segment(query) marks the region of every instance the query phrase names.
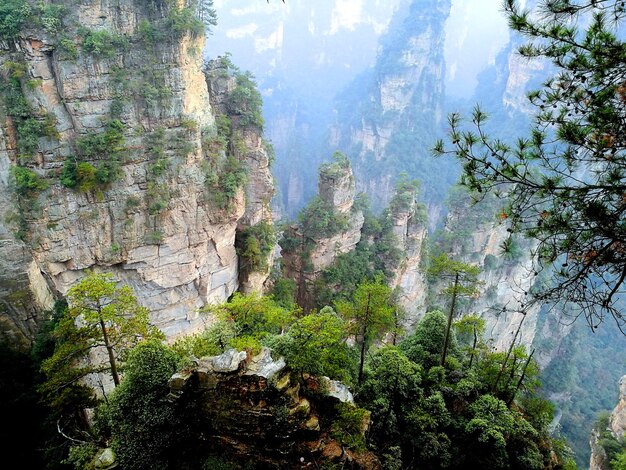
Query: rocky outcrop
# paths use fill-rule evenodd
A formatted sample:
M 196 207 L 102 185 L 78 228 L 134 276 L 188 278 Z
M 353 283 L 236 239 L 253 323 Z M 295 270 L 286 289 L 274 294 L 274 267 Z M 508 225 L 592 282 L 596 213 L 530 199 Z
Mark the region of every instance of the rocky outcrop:
M 392 231 L 397 243 L 397 247 L 402 251 L 402 258 L 399 264 L 392 268 L 393 275 L 389 286 L 396 291 L 396 302 L 403 308 L 405 315 L 403 325 L 406 331 L 413 331 L 416 323 L 425 312 L 428 287 L 422 264 L 427 233 L 426 220 L 426 214 L 422 207 L 416 203 L 414 191 L 409 191 L 411 196 L 404 195 L 407 203 L 403 204 L 391 204 L 390 211 L 390 217 L 392 221 Z M 398 201 L 403 199 L 402 194 L 397 193 L 394 200 Z
M 245 187 L 226 186 L 224 152 L 215 153 L 211 146 L 218 133 L 214 109 L 232 85 L 228 80 L 213 82 L 210 92 L 201 67 L 204 36 L 188 30 L 171 30 L 171 17 L 189 6 L 186 1 L 173 2 L 124 0 L 87 0 L 77 7 L 70 1 L 55 2 L 67 8 L 62 19 L 63 40 L 43 30 L 26 30 L 15 40 L 0 44 L 0 63 L 5 75 L 14 62 L 24 69 L 18 88 L 39 122 L 53 122 L 54 131 L 38 139 L 37 148 L 29 158 L 14 137 L 21 131 L 9 117 L 0 126 L 0 178 L 3 201 L 7 199 L 6 184 L 11 167 L 22 166 L 47 182 L 47 189 L 11 201 L 12 210 L 18 212 L 26 243 L 5 241 L 11 239 L 1 233 L 0 262 L 22 256 L 15 268 L 23 274 L 33 259 L 33 272 L 46 281 L 52 291 L 61 296 L 88 270 L 111 271 L 116 279 L 132 286 L 140 302 L 152 310 L 152 321 L 171 338 L 200 328 L 203 323 L 196 311 L 203 303 L 225 301 L 239 286 L 235 234 L 240 228 L 270 218 L 267 207 L 273 191 L 259 128 L 238 128 L 238 146 L 230 154 L 249 173 Z M 68 162 L 84 162 L 83 170 L 102 168 L 115 159 L 120 163 L 106 183 L 80 183 L 62 181 Z M 19 325 L 19 315 L 11 310 L 3 316 L 10 324 Z M 216 204 L 216 188 L 231 191 Z M 74 178 L 86 178 L 84 173 L 75 170 Z M 43 291 L 30 281 L 30 290 Z M 2 204 L 2 217 L 9 210 Z M 9 296 L 2 303 L 11 304 Z
M 608 470 L 612 467 L 610 467 L 606 451 L 601 444 L 601 439 L 606 437 L 602 435 L 606 433 L 616 441 L 623 446 L 626 442 L 626 375 L 619 380 L 619 399 L 618 403 L 609 416 L 606 429 L 600 429 L 594 428 L 590 440 L 591 451 L 590 466 L 590 470 Z
M 607 455 L 605 449 L 601 446 L 599 442 L 601 437 L 600 435 L 601 433 L 595 428 L 592 432 L 590 439 L 591 454 L 589 466 L 589 470 L 610 470 Z
M 620 394 L 618 403 L 611 414 L 609 422 L 609 427 L 613 435 L 620 443 L 624 443 L 626 438 L 626 376 L 623 376 L 619 382 L 619 392 Z
M 171 399 L 186 402 L 199 411 L 198 422 L 207 446 L 222 455 L 246 463 L 254 462 L 258 465 L 270 468 L 306 468 L 311 465 L 338 464 L 345 468 L 377 469 L 381 467 L 377 458 L 368 452 L 356 453 L 342 447 L 332 435 L 331 426 L 338 419 L 337 405 L 353 406 L 351 395 L 342 384 L 324 378 L 316 379 L 310 378 L 303 385 L 293 380 L 283 358 L 273 359 L 268 349 L 264 349 L 256 356 L 251 357 L 245 352 L 228 350 L 219 356 L 201 358 L 191 369 L 174 375 L 170 381 Z M 369 414 L 365 413 L 361 432 L 365 432 L 369 425 Z
M 324 165 L 320 169 L 318 188 L 319 197 L 303 211 L 300 224 L 291 226 L 285 231 L 282 254 L 285 277 L 296 280 L 298 287 L 297 298 L 299 305 L 308 310 L 314 307 L 313 285 L 323 270 L 331 266 L 338 255 L 352 251 L 361 239 L 361 230 L 364 220 L 362 211 L 354 208 L 355 182 L 349 162 L 345 156 L 339 156 L 340 160 Z
M 270 207 L 270 203 L 275 191 L 273 177 L 270 170 L 270 160 L 265 142 L 259 128 L 255 126 L 250 127 L 242 124 L 241 117 L 237 116 L 232 102 L 231 95 L 238 92 L 239 85 L 235 76 L 230 72 L 228 60 L 218 59 L 208 62 L 205 71 L 211 104 L 215 115 L 230 118 L 231 150 L 244 165 L 247 173 L 245 188 L 245 211 L 237 222 L 237 229 L 238 233 L 262 223 L 272 224 L 272 211 Z M 273 249 L 269 249 L 262 269 L 239 271 L 239 289 L 245 293 L 262 290 L 273 262 Z

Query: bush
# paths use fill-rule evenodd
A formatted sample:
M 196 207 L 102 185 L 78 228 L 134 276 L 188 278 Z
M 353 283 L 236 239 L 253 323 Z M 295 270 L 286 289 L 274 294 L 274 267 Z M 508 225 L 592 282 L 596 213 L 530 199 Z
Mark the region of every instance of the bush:
M 348 403 L 340 403 L 336 405 L 338 417 L 332 425 L 331 430 L 332 437 L 338 441 L 341 445 L 357 451 L 364 451 L 366 447 L 365 437 L 363 433 L 363 424 L 366 419 L 367 411 Z
M 253 126 L 262 128 L 264 124 L 264 119 L 262 115 L 262 99 L 261 95 L 257 89 L 253 75 L 249 72 L 244 73 L 236 73 L 235 77 L 236 81 L 236 86 L 231 92 L 228 97 L 228 105 L 229 111 L 239 117 L 239 125 L 245 127 Z
M 80 32 L 83 36 L 82 46 L 85 51 L 99 58 L 112 58 L 119 52 L 125 51 L 128 46 L 128 40 L 122 35 L 113 34 L 106 30 L 93 31 L 84 29 Z
M 349 220 L 347 215 L 335 213 L 332 206 L 324 201 L 320 197 L 316 197 L 299 213 L 298 218 L 302 226 L 307 237 L 317 238 L 330 237 L 341 232 L 346 230 L 349 226 Z
M 326 163 L 321 165 L 319 171 L 320 175 L 323 175 L 331 177 L 336 177 L 345 173 L 350 167 L 350 162 L 348 158 L 343 153 L 339 152 L 334 152 L 331 163 Z
M 120 172 L 118 162 L 114 160 L 99 163 L 98 168 L 88 162 L 78 161 L 74 157 L 70 157 L 65 161 L 63 169 L 60 175 L 60 183 L 65 187 L 78 190 L 80 192 L 84 193 L 92 191 L 96 189 L 104 189 L 117 178 Z
M 121 121 L 114 119 L 106 122 L 104 131 L 99 133 L 90 133 L 76 140 L 77 147 L 83 156 L 89 158 L 93 158 L 109 156 L 113 154 L 118 153 L 124 150 L 125 138 L 123 133 L 125 128 Z
M 237 253 L 240 258 L 240 262 L 243 269 L 249 271 L 263 271 L 268 269 L 268 256 L 272 251 L 276 243 L 276 235 L 273 226 L 265 220 L 256 225 L 237 233 L 236 241 Z
M 205 24 L 195 13 L 192 8 L 173 8 L 168 15 L 167 20 L 167 27 L 178 37 L 188 34 L 195 37 L 203 35 L 205 32 Z
M 112 445 L 121 467 L 126 469 L 167 468 L 166 463 L 176 442 L 184 437 L 180 431 L 184 427 L 181 414 L 176 413 L 176 405 L 165 399 L 169 392 L 168 381 L 177 370 L 179 361 L 175 353 L 165 346 L 156 341 L 141 342 L 130 352 L 126 363 L 124 380 L 110 396 L 108 405 L 99 412 L 105 427 L 110 427 L 113 439 Z
M 58 52 L 61 60 L 65 60 L 76 61 L 78 58 L 78 49 L 76 45 L 72 39 L 64 37 L 58 41 L 56 45 L 56 49 Z
M 10 174 L 14 189 L 20 196 L 31 196 L 35 193 L 47 189 L 49 186 L 49 182 L 41 177 L 36 173 L 28 168 L 17 166 L 12 166 L 10 170 Z
M 32 10 L 29 4 L 24 0 L 3 0 L 0 4 L 0 39 L 7 40 L 11 40 L 16 38 L 25 24 L 31 19 Z

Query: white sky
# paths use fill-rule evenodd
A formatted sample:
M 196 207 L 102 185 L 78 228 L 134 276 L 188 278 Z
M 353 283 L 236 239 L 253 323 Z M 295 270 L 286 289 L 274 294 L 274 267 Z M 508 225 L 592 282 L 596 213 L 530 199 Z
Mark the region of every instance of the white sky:
M 500 2 L 496 0 L 453 0 L 451 15 L 446 25 L 447 39 L 445 49 L 445 55 L 447 67 L 446 76 L 446 87 L 447 93 L 454 96 L 469 97 L 476 84 L 476 75 L 495 60 L 497 53 L 506 45 L 509 36 L 506 21 L 500 9 Z

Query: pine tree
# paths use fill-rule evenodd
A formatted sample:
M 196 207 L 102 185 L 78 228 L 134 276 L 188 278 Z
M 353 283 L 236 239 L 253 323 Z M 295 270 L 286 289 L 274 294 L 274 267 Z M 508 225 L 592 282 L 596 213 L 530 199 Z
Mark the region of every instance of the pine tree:
M 449 117 L 450 130 L 447 144 L 439 140 L 434 149 L 435 155 L 454 155 L 463 165 L 462 183 L 480 196 L 494 190 L 508 201 L 508 207 L 502 214 L 514 232 L 520 232 L 538 241 L 536 272 L 545 268 L 554 269 L 553 284 L 534 294 L 526 304 L 563 301 L 570 304 L 575 315 L 584 315 L 591 326 L 595 327 L 610 313 L 622 329 L 626 320 L 616 303 L 618 295 L 623 293 L 626 274 L 626 97 L 626 45 L 616 33 L 625 16 L 624 2 L 612 0 L 543 0 L 534 11 L 524 10 L 516 0 L 506 0 L 503 5 L 510 27 L 529 40 L 519 51 L 523 57 L 549 59 L 555 72 L 540 89 L 528 95 L 536 110 L 530 133 L 513 144 L 489 137 L 485 129 L 487 115 L 477 107 L 473 112 L 469 129 L 456 113 Z

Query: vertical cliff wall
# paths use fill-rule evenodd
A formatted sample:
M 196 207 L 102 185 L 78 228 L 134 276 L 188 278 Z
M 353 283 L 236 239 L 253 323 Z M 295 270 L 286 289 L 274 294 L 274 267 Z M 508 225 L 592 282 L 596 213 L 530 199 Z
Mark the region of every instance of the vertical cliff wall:
M 61 296 L 89 269 L 111 271 L 119 281 L 132 285 L 141 302 L 152 310 L 152 319 L 169 337 L 201 327 L 203 321 L 194 310 L 205 303 L 225 300 L 238 286 L 238 262 L 235 246 L 236 230 L 267 218 L 267 203 L 273 190 L 267 171 L 267 156 L 260 135 L 260 123 L 241 118 L 250 110 L 244 104 L 231 110 L 229 129 L 218 127 L 205 75 L 201 70 L 204 41 L 203 26 L 186 0 L 86 0 L 77 5 L 66 0 L 29 6 L 31 14 L 19 32 L 0 43 L 0 68 L 3 77 L 0 140 L 0 173 L 4 215 L 11 211 L 13 224 L 5 227 L 3 238 L 10 241 L 7 232 L 17 233 L 21 241 L 2 242 L 0 260 L 23 250 L 23 265 L 33 259 L 32 269 L 45 278 L 50 289 Z M 231 82 L 213 82 L 212 93 L 217 96 L 233 91 Z
M 397 175 L 405 170 L 411 178 L 421 179 L 424 199 L 429 202 L 442 201 L 447 186 L 453 181 L 454 177 L 447 168 L 449 163 L 442 164 L 431 157 L 429 151 L 443 117 L 444 83 L 444 61 L 445 23 L 450 11 L 450 0 L 413 1 L 408 12 L 401 10 L 399 14 L 407 15 L 381 40 L 381 49 L 375 66 L 352 83 L 336 100 L 336 121 L 331 132 L 330 145 L 351 155 L 359 189 L 370 195 L 374 207 L 379 209 L 387 205 L 392 194 Z
M 315 306 L 314 284 L 324 269 L 332 265 L 338 255 L 352 251 L 360 241 L 364 219 L 362 211 L 354 206 L 355 190 L 355 182 L 350 164 L 346 157 L 341 154 L 337 160 L 320 168 L 318 184 L 318 196 L 300 213 L 300 223 L 289 227 L 285 232 L 283 241 L 281 242 L 285 277 L 295 280 L 297 285 L 297 302 L 307 311 Z
M 619 399 L 617 404 L 611 413 L 604 429 L 598 428 L 593 430 L 590 441 L 591 455 L 589 465 L 589 470 L 607 470 L 614 467 L 610 463 L 606 448 L 603 447 L 613 443 L 612 455 L 615 453 L 615 448 L 624 448 L 626 432 L 626 375 L 619 380 Z

